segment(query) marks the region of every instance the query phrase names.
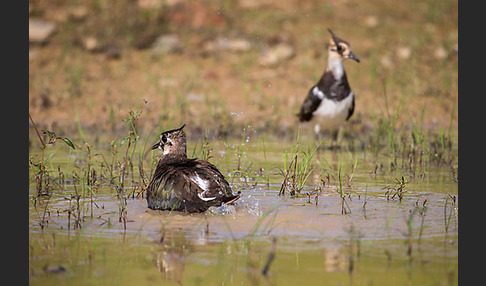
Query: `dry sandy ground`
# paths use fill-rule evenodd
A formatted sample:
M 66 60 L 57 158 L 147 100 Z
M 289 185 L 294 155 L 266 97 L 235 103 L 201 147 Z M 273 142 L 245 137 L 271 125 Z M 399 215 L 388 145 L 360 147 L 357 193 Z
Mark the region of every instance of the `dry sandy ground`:
M 425 1 L 413 4 L 408 1 L 395 1 L 392 8 L 387 1 L 343 1 L 328 3 L 320 1 L 262 1 L 237 1 L 231 4 L 221 1 L 152 1 L 166 3 L 160 8 L 141 9 L 145 1 L 120 1 L 111 5 L 102 1 L 80 1 L 75 5 L 57 5 L 48 1 L 30 1 L 30 17 L 50 21 L 56 25 L 55 31 L 44 44 L 31 43 L 29 50 L 29 113 L 40 128 L 68 134 L 76 132 L 78 123 L 87 130 L 104 132 L 125 129 L 126 123 L 122 119 L 127 118 L 130 111 L 141 112 L 137 125 L 141 132 L 174 128 L 185 122 L 191 130 L 215 130 L 219 134 L 238 135 L 246 128 L 277 134 L 294 133 L 300 124 L 295 116 L 307 92 L 323 72 L 327 59 L 325 47 L 329 39 L 328 27 L 351 44 L 362 63 L 344 62 L 349 81 L 356 95 L 356 110 L 349 127 L 355 130 L 371 130 L 380 121 L 396 119 L 395 128 L 411 128 L 420 124 L 430 129 L 457 127 L 458 71 L 457 43 L 458 39 L 457 1 Z M 156 55 L 149 40 L 163 34 L 175 35 L 179 40 L 180 50 Z M 262 65 L 264 55 L 280 44 L 291 48 L 292 54 L 270 65 Z M 240 49 L 216 45 L 218 38 L 233 43 L 247 43 L 248 47 Z M 100 48 L 91 49 L 87 41 L 91 37 Z M 144 39 L 148 41 L 147 47 L 136 48 Z

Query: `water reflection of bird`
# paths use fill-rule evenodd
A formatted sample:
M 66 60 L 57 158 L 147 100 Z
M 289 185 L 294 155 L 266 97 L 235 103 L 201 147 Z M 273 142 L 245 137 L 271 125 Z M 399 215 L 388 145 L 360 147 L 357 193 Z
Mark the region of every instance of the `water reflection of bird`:
M 171 249 L 166 251 L 165 250 L 158 254 L 156 258 L 156 265 L 159 271 L 165 274 L 165 279 L 180 282 L 182 279 L 185 268 L 185 255 L 173 249 Z
M 304 122 L 312 120 L 315 122 L 314 130 L 318 138 L 321 129 L 332 129 L 332 142 L 334 148 L 337 144 L 337 139 L 340 125 L 351 117 L 354 111 L 354 105 L 355 103 L 354 94 L 349 85 L 343 65 L 343 60 L 350 59 L 360 62 L 357 56 L 352 53 L 350 44 L 344 40 L 339 38 L 329 29 L 331 36 L 328 48 L 328 61 L 326 69 L 317 83 L 311 87 L 305 100 L 304 101 L 298 114 L 299 121 Z
M 333 272 L 342 271 L 345 269 L 347 261 L 346 258 L 345 252 L 343 247 L 329 247 L 324 249 L 325 257 L 325 267 L 327 272 Z
M 186 258 L 186 253 L 192 248 L 190 242 L 185 238 L 185 234 L 181 231 L 177 231 L 173 232 L 163 234 L 164 239 L 161 243 L 160 248 L 155 248 L 155 252 L 153 252 L 154 258 L 153 262 L 159 271 L 165 275 L 165 279 L 177 282 L 180 284 L 184 275 Z
M 193 159 L 187 158 L 186 149 L 186 137 L 183 129 L 185 125 L 177 129 L 166 131 L 161 134 L 159 142 L 153 145 L 151 149 L 161 149 L 163 152 L 163 156 L 159 161 L 153 176 L 147 188 L 147 197 L 148 207 L 152 209 L 163 210 L 172 210 L 190 212 L 202 212 L 207 210 L 211 206 L 219 206 L 223 203 L 229 204 L 237 200 L 241 195 L 233 195 L 230 185 L 225 178 L 215 166 L 207 161 L 195 158 Z

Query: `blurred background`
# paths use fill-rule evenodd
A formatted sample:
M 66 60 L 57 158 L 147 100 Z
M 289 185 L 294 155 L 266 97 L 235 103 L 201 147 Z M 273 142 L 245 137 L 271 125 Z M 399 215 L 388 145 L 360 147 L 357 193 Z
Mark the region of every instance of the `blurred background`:
M 349 82 L 356 96 L 355 113 L 345 128 L 358 137 L 391 122 L 396 130 L 404 130 L 420 125 L 424 130 L 457 129 L 458 75 L 458 2 L 433 0 L 362 1 L 346 0 L 325 1 L 303 0 L 280 1 L 276 0 L 201 1 L 181 0 L 83 0 L 63 1 L 29 0 L 29 112 L 39 129 L 55 131 L 58 135 L 71 136 L 81 130 L 94 135 L 126 133 L 126 120 L 131 112 L 137 116 L 137 128 L 141 134 L 156 133 L 185 124 L 189 138 L 206 134 L 219 137 L 237 137 L 244 130 L 282 138 L 293 138 L 300 125 L 296 115 L 310 87 L 319 79 L 327 63 L 328 27 L 339 37 L 348 41 L 361 62 L 348 61 L 344 63 Z

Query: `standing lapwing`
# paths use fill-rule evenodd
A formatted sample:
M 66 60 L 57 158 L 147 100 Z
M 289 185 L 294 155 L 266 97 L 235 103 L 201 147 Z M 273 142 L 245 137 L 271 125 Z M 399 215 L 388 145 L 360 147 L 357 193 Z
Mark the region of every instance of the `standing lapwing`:
M 171 130 L 161 133 L 159 141 L 151 147 L 154 149 L 162 149 L 163 155 L 159 161 L 153 176 L 147 188 L 147 200 L 149 208 L 159 210 L 171 210 L 189 212 L 204 212 L 211 206 L 221 206 L 223 203 L 228 204 L 237 200 L 241 195 L 233 195 L 230 185 L 225 178 L 215 166 L 207 161 L 195 158 L 191 159 L 186 156 L 186 137 L 183 129 L 185 125 L 177 129 Z
M 311 87 L 305 100 L 304 101 L 298 114 L 299 121 L 303 122 L 313 120 L 315 123 L 314 130 L 317 137 L 320 137 L 320 129 L 332 129 L 332 145 L 336 148 L 339 128 L 343 122 L 347 121 L 352 115 L 354 111 L 354 94 L 349 85 L 343 65 L 343 61 L 347 59 L 352 59 L 359 63 L 361 61 L 352 53 L 350 44 L 346 41 L 337 37 L 329 28 L 331 36 L 328 49 L 328 61 L 326 69 L 317 83 Z

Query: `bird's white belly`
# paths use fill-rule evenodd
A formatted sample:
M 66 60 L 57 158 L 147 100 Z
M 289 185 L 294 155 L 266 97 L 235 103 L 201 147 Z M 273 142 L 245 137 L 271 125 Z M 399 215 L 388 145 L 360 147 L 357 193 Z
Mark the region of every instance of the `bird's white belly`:
M 330 99 L 324 97 L 321 103 L 318 108 L 314 111 L 313 115 L 316 120 L 316 124 L 320 124 L 319 125 L 321 129 L 327 129 L 336 127 L 343 123 L 346 119 L 349 113 L 349 109 L 351 108 L 353 101 L 354 95 L 352 91 L 349 96 L 344 99 L 340 101 L 334 101 Z

